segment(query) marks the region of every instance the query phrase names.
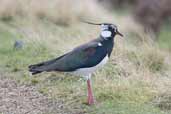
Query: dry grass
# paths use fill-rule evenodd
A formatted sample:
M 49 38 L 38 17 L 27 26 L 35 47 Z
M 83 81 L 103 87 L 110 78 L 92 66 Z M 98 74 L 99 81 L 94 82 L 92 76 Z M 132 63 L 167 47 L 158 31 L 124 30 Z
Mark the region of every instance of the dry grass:
M 86 0 L 84 1 L 74 0 L 74 2 L 71 0 L 51 0 L 50 2 L 47 0 L 1 0 L 0 14 L 0 18 L 4 20 L 10 20 L 16 17 L 16 16 L 20 16 L 29 18 L 33 19 L 34 18 L 42 19 L 46 19 L 56 24 L 59 24 L 65 26 L 69 25 L 73 23 L 83 17 L 95 17 L 97 18 L 101 16 L 101 12 L 104 12 L 103 9 L 99 8 L 95 1 L 96 0 Z
M 165 93 L 164 89 L 170 90 L 171 74 L 171 63 L 169 63 L 170 58 L 171 58 L 168 52 L 159 48 L 155 44 L 148 40 L 149 37 L 142 32 L 142 28 L 129 16 L 119 16 L 116 14 L 107 13 L 93 1 L 91 0 L 80 1 L 76 0 L 74 2 L 69 0 L 53 0 L 50 2 L 47 0 L 3 0 L 3 7 L 0 7 L 0 16 L 3 20 L 7 17 L 14 19 L 9 22 L 0 21 L 0 28 L 1 36 L 0 40 L 5 43 L 0 47 L 1 63 L 3 69 L 7 69 L 8 73 L 14 77 L 22 83 L 35 85 L 41 93 L 46 94 L 54 100 L 61 100 L 65 102 L 61 104 L 67 112 L 83 113 L 100 113 L 104 112 L 107 113 L 111 111 L 117 110 L 121 112 L 126 112 L 123 114 L 129 114 L 133 113 L 129 104 L 134 105 L 137 112 L 142 108 L 146 112 L 142 112 L 142 114 L 152 110 L 144 107 L 138 108 L 138 106 L 154 103 L 154 99 L 157 100 Z M 78 78 L 72 77 L 67 74 L 56 73 L 48 74 L 42 74 L 35 77 L 28 77 L 27 65 L 58 56 L 72 49 L 76 46 L 96 38 L 99 32 L 99 28 L 96 26 L 87 25 L 79 22 L 78 19 L 81 17 L 88 18 L 91 20 L 103 21 L 116 23 L 119 25 L 119 29 L 125 36 L 125 38 L 116 37 L 115 42 L 115 47 L 109 63 L 104 69 L 99 70 L 93 77 L 93 83 L 98 103 L 97 107 L 89 108 L 82 104 L 86 95 L 86 86 L 83 80 Z M 18 39 L 22 39 L 26 44 L 24 49 L 20 51 L 11 51 L 11 37 Z M 160 114 L 160 110 L 153 107 L 150 107 L 155 110 Z M 123 109 L 120 109 L 118 103 L 122 103 Z M 160 101 L 160 103 L 164 108 L 165 103 Z M 156 114 L 155 111 L 149 114 Z M 6 54 L 4 54 L 4 50 L 7 50 Z M 117 107 L 114 110 L 112 106 Z M 101 107 L 100 112 L 98 110 L 99 107 Z M 105 16 L 102 19 L 101 15 Z M 169 96 L 168 101 L 169 103 L 170 98 Z M 166 105 L 167 107 L 171 105 Z

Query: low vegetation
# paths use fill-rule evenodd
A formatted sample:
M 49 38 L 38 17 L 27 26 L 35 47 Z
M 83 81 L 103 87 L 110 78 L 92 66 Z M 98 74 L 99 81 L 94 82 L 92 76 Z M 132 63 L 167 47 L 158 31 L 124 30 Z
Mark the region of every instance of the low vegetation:
M 31 64 L 57 57 L 58 56 L 85 42 L 97 37 L 99 32 L 99 28 L 95 26 L 95 27 L 81 23 L 77 20 L 72 23 L 66 21 L 81 15 L 78 13 L 74 13 L 75 17 L 71 12 L 65 11 L 70 14 L 65 14 L 60 17 L 58 14 L 56 18 L 47 19 L 47 18 L 46 14 L 38 13 L 40 18 L 35 18 L 30 16 L 21 18 L 18 14 L 11 15 L 11 19 L 4 20 L 5 15 L 1 15 L 2 19 L 0 22 L 0 42 L 4 42 L 0 46 L 0 73 L 10 77 L 10 78 L 15 79 L 18 83 L 26 85 L 34 85 L 40 93 L 55 101 L 62 101 L 61 106 L 65 113 L 106 114 L 167 114 L 171 113 L 170 109 L 171 95 L 171 71 L 170 54 L 168 49 L 161 48 L 156 44 L 148 40 L 148 36 L 144 35 L 140 28 L 132 19 L 125 16 L 117 15 L 117 13 L 111 15 L 110 13 L 104 14 L 106 17 L 111 19 L 108 21 L 114 20 L 125 35 L 125 38 L 116 37 L 115 42 L 115 48 L 109 63 L 102 69 L 101 69 L 93 75 L 93 88 L 95 92 L 96 100 L 96 105 L 90 107 L 86 105 L 86 83 L 83 78 L 72 76 L 71 74 L 61 73 L 45 73 L 34 76 L 30 76 L 27 67 Z M 23 48 L 19 49 L 14 49 L 14 42 L 17 40 L 22 40 L 24 44 Z M 94 14 L 88 14 L 87 11 L 82 11 L 89 16 L 93 18 Z M 70 7 L 61 7 L 67 10 L 70 10 Z M 99 14 L 103 15 L 103 12 L 97 12 L 97 18 Z M 63 18 L 64 23 L 58 18 Z M 125 22 L 129 20 L 129 25 Z M 55 19 L 55 23 L 51 20 Z M 130 42 L 134 40 L 134 44 Z M 44 8 L 44 5 L 40 6 Z M 70 16 L 67 19 L 66 16 Z M 46 18 L 42 18 L 42 16 Z

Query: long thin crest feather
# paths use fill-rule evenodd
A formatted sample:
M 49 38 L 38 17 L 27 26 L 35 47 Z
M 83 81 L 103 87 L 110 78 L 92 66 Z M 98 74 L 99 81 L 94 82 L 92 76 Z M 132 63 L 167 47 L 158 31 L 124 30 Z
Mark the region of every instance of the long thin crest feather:
M 81 22 L 93 25 L 102 25 L 102 23 L 95 23 L 83 20 L 80 20 Z

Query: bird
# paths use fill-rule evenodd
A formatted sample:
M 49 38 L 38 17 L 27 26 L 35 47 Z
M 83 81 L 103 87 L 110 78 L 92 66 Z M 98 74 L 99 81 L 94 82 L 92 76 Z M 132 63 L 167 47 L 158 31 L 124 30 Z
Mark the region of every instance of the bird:
M 31 65 L 28 67 L 30 72 L 32 73 L 32 75 L 38 74 L 44 72 L 67 72 L 71 73 L 85 77 L 85 78 L 87 82 L 87 90 L 88 96 L 87 101 L 88 105 L 90 105 L 95 104 L 95 100 L 93 95 L 91 79 L 92 74 L 98 69 L 105 65 L 107 62 L 110 56 L 114 46 L 114 40 L 116 35 L 121 35 L 119 36 L 123 37 L 123 34 L 119 32 L 118 28 L 115 24 L 109 23 L 96 23 L 85 21 L 84 22 L 88 24 L 100 26 L 101 29 L 100 34 L 97 38 L 90 41 L 77 47 L 70 51 L 54 59 L 49 60 L 47 61 L 41 62 L 37 64 Z

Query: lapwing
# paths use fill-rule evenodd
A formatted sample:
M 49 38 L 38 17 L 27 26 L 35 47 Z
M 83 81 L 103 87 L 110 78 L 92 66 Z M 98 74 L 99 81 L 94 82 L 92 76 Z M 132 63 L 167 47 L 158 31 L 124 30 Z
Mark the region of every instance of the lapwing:
M 117 26 L 113 24 L 109 23 L 95 23 L 84 21 L 85 22 L 89 24 L 102 26 L 101 27 L 101 31 L 100 34 L 98 38 L 91 41 L 75 48 L 71 51 L 57 58 L 47 61 L 32 65 L 29 66 L 29 70 L 32 74 L 33 75 L 44 72 L 49 72 L 53 71 L 62 72 L 70 72 L 85 77 L 85 78 L 87 82 L 88 102 L 89 105 L 94 104 L 95 102 L 93 95 L 91 84 L 91 76 L 96 70 L 97 69 L 103 66 L 108 60 L 110 56 L 113 49 L 114 43 L 114 39 L 116 35 L 119 35 L 123 37 L 123 36 L 118 30 Z

